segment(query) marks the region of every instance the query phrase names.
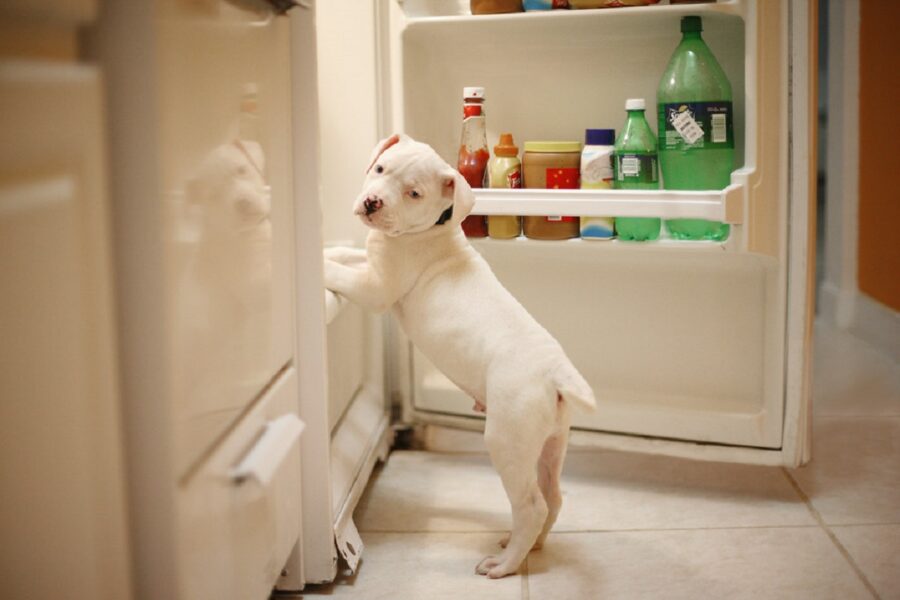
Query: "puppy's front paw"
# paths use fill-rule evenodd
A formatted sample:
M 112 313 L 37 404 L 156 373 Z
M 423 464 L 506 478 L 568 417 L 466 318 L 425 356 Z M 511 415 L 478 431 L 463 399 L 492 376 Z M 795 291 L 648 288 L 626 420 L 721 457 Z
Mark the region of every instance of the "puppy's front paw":
M 477 565 L 475 570 L 476 574 L 483 575 L 487 575 L 491 569 L 500 564 L 501 560 L 499 556 L 495 556 L 491 555 L 486 557 Z
M 353 265 L 366 262 L 366 251 L 363 249 L 341 246 L 324 248 L 323 254 L 326 259 L 345 265 Z
M 346 255 L 347 251 L 346 247 L 328 247 L 323 250 L 324 259 L 331 260 L 338 262 L 341 262 L 341 258 Z
M 328 289 L 335 290 L 335 287 L 340 278 L 340 273 L 342 268 L 341 264 L 326 257 L 323 262 L 323 277 L 325 288 Z

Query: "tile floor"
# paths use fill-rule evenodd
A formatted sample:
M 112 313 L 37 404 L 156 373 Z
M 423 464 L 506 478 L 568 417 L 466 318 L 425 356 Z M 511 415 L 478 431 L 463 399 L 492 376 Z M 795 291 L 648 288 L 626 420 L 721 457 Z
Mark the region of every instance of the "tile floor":
M 483 555 L 494 552 L 510 516 L 504 492 L 477 435 L 446 430 L 431 431 L 429 451 L 396 451 L 376 474 L 355 515 L 366 549 L 360 569 L 328 586 L 306 591 L 302 597 L 338 596 L 371 599 L 515 599 L 548 600 L 694 598 L 900 599 L 900 366 L 845 333 L 819 329 L 816 340 L 814 461 L 798 470 L 699 462 L 572 448 L 564 470 L 564 509 L 544 549 L 530 554 L 519 575 L 493 581 L 474 574 L 474 566 Z

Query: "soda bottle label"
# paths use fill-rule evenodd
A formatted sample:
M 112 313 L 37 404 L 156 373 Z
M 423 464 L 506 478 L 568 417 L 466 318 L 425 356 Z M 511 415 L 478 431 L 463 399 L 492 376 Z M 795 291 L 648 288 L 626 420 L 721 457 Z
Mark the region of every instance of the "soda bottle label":
M 659 105 L 659 116 L 660 130 L 665 132 L 660 139 L 660 150 L 709 149 L 734 149 L 732 102 L 728 101 L 711 102 L 664 103 Z
M 657 183 L 657 174 L 656 155 L 623 153 L 615 155 L 616 169 L 616 179 L 623 184 L 634 184 Z

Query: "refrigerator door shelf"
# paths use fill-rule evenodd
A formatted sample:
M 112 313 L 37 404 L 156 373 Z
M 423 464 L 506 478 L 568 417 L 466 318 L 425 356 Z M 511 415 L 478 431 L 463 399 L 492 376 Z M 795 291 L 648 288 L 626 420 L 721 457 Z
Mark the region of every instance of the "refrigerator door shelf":
M 615 24 L 635 20 L 654 22 L 663 19 L 669 19 L 687 15 L 743 15 L 746 3 L 742 0 L 721 0 L 704 4 L 664 4 L 646 7 L 622 7 L 614 9 L 586 10 L 564 10 L 540 11 L 486 15 L 472 15 L 466 10 L 469 2 L 435 2 L 431 0 L 404 0 L 399 3 L 410 24 L 430 26 L 468 26 L 475 22 L 488 26 L 506 26 L 515 25 L 525 27 L 531 26 L 569 28 L 574 24 L 603 22 Z
M 537 215 L 558 214 L 582 216 L 657 217 L 668 219 L 683 218 L 717 220 L 737 224 L 742 222 L 742 200 L 741 185 L 737 184 L 720 191 L 649 191 L 636 190 L 494 189 L 475 189 L 476 203 L 472 213 L 484 215 Z

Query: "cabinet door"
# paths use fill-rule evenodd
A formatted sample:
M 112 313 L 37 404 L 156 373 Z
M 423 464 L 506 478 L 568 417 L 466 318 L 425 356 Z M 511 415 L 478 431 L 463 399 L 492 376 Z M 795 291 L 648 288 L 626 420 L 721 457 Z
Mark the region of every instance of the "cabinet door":
M 0 112 L 5 120 L 0 132 L 0 282 L 0 472 L 4 481 L 0 512 L 0 576 L 5 597 L 56 597 L 119 599 L 130 598 L 118 395 L 116 387 L 110 259 L 108 253 L 108 211 L 102 154 L 101 99 L 98 73 L 89 67 L 24 63 L 0 63 Z

